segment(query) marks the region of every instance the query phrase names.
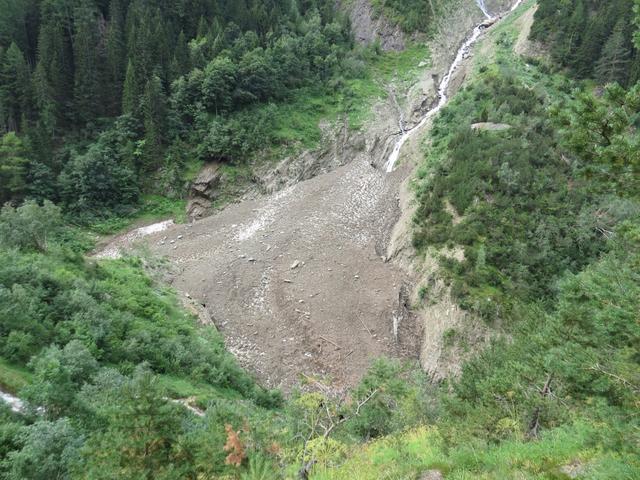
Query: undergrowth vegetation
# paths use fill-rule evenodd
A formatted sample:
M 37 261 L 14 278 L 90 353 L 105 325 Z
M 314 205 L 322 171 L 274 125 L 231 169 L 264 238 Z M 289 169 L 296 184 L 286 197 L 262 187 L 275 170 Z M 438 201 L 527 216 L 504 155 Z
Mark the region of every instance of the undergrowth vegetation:
M 585 182 L 574 175 L 575 167 L 559 151 L 553 122 L 547 111 L 549 96 L 523 86 L 514 74 L 505 68 L 495 72 L 486 72 L 477 83 L 460 94 L 442 114 L 433 128 L 430 161 L 434 166 L 420 186 L 415 242 L 418 247 L 428 245 L 445 246 L 462 245 L 465 250 L 465 261 L 446 260 L 446 267 L 452 279 L 454 292 L 464 307 L 476 310 L 488 318 L 497 316 L 514 300 L 546 300 L 553 294 L 555 278 L 567 271 L 577 272 L 606 248 L 606 240 L 596 229 L 598 222 L 617 222 L 628 212 L 616 198 L 594 198 Z M 507 129 L 499 131 L 472 129 L 472 124 L 487 122 L 508 125 Z

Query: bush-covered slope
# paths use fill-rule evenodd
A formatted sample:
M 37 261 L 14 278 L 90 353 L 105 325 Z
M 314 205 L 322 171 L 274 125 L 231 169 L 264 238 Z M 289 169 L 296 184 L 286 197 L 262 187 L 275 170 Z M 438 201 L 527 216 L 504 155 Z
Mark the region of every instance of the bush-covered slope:
M 465 259 L 440 258 L 442 273 L 463 307 L 502 329 L 502 336 L 464 365 L 461 377 L 444 383 L 437 391 L 420 390 L 428 400 L 419 407 L 428 426 L 390 435 L 360 447 L 334 448 L 334 462 L 318 466 L 312 478 L 350 478 L 545 479 L 574 478 L 595 479 L 640 477 L 637 404 L 640 391 L 640 275 L 640 215 L 634 146 L 637 142 L 638 93 L 635 87 L 626 92 L 613 85 L 596 94 L 530 60 L 513 55 L 513 45 L 520 34 L 512 17 L 490 34 L 491 62 L 487 63 L 486 48 L 480 47 L 470 84 L 451 101 L 434 122 L 417 184 L 416 245 L 421 252 L 462 247 Z M 466 338 L 453 336 L 451 341 L 463 344 Z M 507 124 L 509 128 L 492 129 L 490 125 Z M 473 130 L 470 125 L 480 122 L 485 124 Z

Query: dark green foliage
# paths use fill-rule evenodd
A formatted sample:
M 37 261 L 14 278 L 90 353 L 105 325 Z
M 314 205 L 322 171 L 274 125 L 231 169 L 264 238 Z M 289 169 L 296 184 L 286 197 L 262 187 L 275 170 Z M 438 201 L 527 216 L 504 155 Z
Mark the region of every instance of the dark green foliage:
M 29 115 L 31 95 L 30 86 L 31 81 L 29 68 L 23 53 L 16 43 L 11 43 L 0 58 L 0 125 L 4 131 L 11 130 L 17 130 L 21 124 L 23 117 Z
M 415 238 L 416 245 L 462 245 L 465 250 L 465 261 L 445 260 L 453 282 L 453 287 L 463 306 L 477 311 L 489 318 L 501 315 L 503 309 L 516 298 L 529 301 L 549 299 L 554 290 L 553 280 L 567 271 L 577 272 L 604 248 L 604 238 L 596 230 L 596 219 L 588 217 L 595 203 L 558 149 L 551 119 L 546 112 L 543 97 L 519 85 L 513 77 L 486 74 L 482 82 L 461 94 L 442 114 L 434 127 L 433 152 L 442 152 L 445 159 L 420 189 L 420 204 L 415 220 L 419 228 Z M 511 128 L 504 131 L 472 131 L 470 125 L 484 116 L 489 121 L 509 124 Z M 460 221 L 453 222 L 453 215 L 461 217 Z
M 103 103 L 101 93 L 103 88 L 100 84 L 100 75 L 102 67 L 99 55 L 99 41 L 98 12 L 90 5 L 84 5 L 74 10 L 74 35 L 72 40 L 74 55 L 74 105 L 78 124 L 84 125 L 100 115 Z
M 640 278 L 638 274 L 638 229 L 628 224 L 620 228 L 614 251 L 578 275 L 569 275 L 560 282 L 557 309 L 549 315 L 533 307 L 519 309 L 520 321 L 511 342 L 499 341 L 466 366 L 460 381 L 455 386 L 456 396 L 448 400 L 450 413 L 457 416 L 464 411 L 470 423 L 498 439 L 519 432 L 529 432 L 536 418 L 543 429 L 569 421 L 573 409 L 580 408 L 584 415 L 594 418 L 620 429 L 621 438 L 614 448 L 626 451 L 633 442 L 628 436 L 637 423 L 637 418 L 626 417 L 633 410 L 639 380 L 636 355 L 640 344 L 640 331 L 637 321 L 638 300 L 640 296 Z M 546 383 L 552 393 L 541 392 Z M 512 419 L 515 423 L 510 424 L 499 419 Z
M 107 209 L 118 210 L 134 205 L 137 201 L 139 193 L 138 178 L 136 174 L 137 147 L 135 140 L 135 124 L 130 117 L 120 117 L 113 127 L 101 134 L 96 142 L 90 145 L 85 154 L 73 154 L 58 179 L 61 199 L 69 210 L 98 216 Z
M 227 120 L 215 119 L 207 123 L 206 129 L 202 134 L 202 139 L 196 150 L 199 158 L 205 161 L 220 160 L 236 162 L 246 160 L 252 153 L 271 140 L 269 126 L 272 117 L 268 109 L 255 112 L 248 111 L 233 115 Z
M 26 149 L 21 139 L 13 132 L 9 132 L 0 139 L 0 205 L 14 198 L 18 198 L 24 193 L 26 186 L 25 181 L 28 165 L 28 161 L 26 157 Z
M 578 78 L 595 78 L 602 83 L 617 82 L 625 86 L 635 83 L 638 79 L 638 60 L 637 51 L 632 44 L 633 20 L 632 9 L 634 0 L 615 0 L 604 2 L 593 0 L 573 0 L 562 2 L 551 0 L 542 0 L 539 4 L 531 34 L 532 38 L 550 45 L 552 58 L 561 66 L 567 68 Z
M 577 159 L 581 174 L 595 181 L 592 188 L 605 192 L 613 192 L 621 196 L 637 196 L 640 191 L 640 151 L 638 147 L 640 140 L 637 129 L 640 112 L 640 83 L 626 91 L 618 85 L 608 85 L 602 94 L 596 96 L 589 92 L 576 92 L 576 100 L 555 110 L 567 154 Z
M 109 385 L 99 380 L 100 396 L 84 394 L 93 401 L 91 405 L 107 427 L 103 430 L 98 430 L 89 440 L 83 450 L 84 462 L 77 478 L 97 479 L 124 478 L 154 479 L 159 478 L 167 479 L 184 477 L 189 471 L 193 472 L 195 466 L 187 464 L 191 459 L 189 454 L 180 448 L 179 441 L 184 429 L 183 423 L 187 414 L 180 406 L 168 402 L 162 398 L 163 393 L 152 374 L 148 370 L 138 369 L 132 378 L 113 377 Z
M 420 381 L 420 377 L 411 377 L 412 370 L 396 361 L 378 359 L 373 364 L 358 386 L 353 392 L 353 396 L 361 402 L 372 396 L 348 422 L 348 429 L 364 440 L 389 434 L 415 424 L 420 423 L 424 420 L 424 397 L 426 393 Z
M 336 13 L 330 0 L 249 0 L 241 2 L 206 0 L 179 3 L 156 0 L 93 0 L 71 1 L 56 0 L 44 2 L 17 1 L 5 9 L 7 17 L 19 24 L 15 25 L 3 18 L 0 24 L 0 130 L 18 132 L 25 148 L 23 166 L 7 166 L 0 199 L 20 201 L 26 196 L 59 202 L 83 220 L 129 211 L 136 205 L 139 192 L 156 193 L 161 168 L 165 170 L 173 157 L 167 154 L 173 144 L 191 144 L 192 154 L 205 158 L 222 158 L 236 162 L 245 161 L 276 138 L 263 132 L 265 126 L 236 128 L 238 120 L 257 104 L 288 99 L 292 89 L 312 84 L 320 89 L 339 73 L 340 64 L 352 47 L 346 20 Z M 124 113 L 137 124 L 125 132 L 113 119 Z M 111 145 L 113 134 L 125 140 L 122 146 Z M 224 131 L 222 139 L 211 139 L 209 132 Z M 20 184 L 25 177 L 31 183 L 25 191 Z

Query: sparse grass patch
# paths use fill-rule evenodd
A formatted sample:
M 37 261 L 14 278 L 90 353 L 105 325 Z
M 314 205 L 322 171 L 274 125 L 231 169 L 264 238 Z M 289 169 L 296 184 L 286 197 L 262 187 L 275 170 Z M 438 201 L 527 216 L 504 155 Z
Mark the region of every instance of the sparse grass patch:
M 0 387 L 9 393 L 16 394 L 31 381 L 32 375 L 28 370 L 23 367 L 16 365 L 10 363 L 4 359 L 0 358 Z
M 150 194 L 142 197 L 141 205 L 130 214 L 121 216 L 115 215 L 102 220 L 98 220 L 88 225 L 86 229 L 91 232 L 101 235 L 107 235 L 116 234 L 127 230 L 138 224 L 147 223 L 172 218 L 178 223 L 186 222 L 186 201 L 182 199 L 174 199 L 155 194 Z

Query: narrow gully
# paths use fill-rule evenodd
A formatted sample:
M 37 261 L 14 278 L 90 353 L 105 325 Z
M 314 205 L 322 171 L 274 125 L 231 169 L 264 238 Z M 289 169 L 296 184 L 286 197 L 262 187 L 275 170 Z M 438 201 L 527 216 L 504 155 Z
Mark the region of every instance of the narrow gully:
M 461 64 L 465 57 L 476 42 L 484 30 L 488 27 L 486 20 L 475 27 L 472 33 L 463 44 L 458 51 L 447 73 L 443 78 L 438 89 L 438 102 L 436 106 L 427 112 L 419 123 L 411 129 L 404 130 L 385 164 L 385 169 L 388 174 L 392 172 L 399 157 L 402 148 L 406 141 L 414 135 L 419 130 L 437 113 L 445 106 L 448 101 L 447 91 L 454 73 Z M 475 0 L 478 6 L 489 20 L 493 20 L 497 18 L 489 15 L 484 0 Z M 518 0 L 512 7 L 510 11 L 513 12 L 522 2 L 522 0 Z

